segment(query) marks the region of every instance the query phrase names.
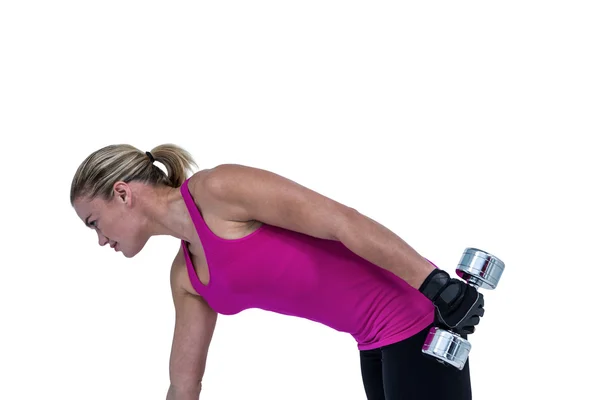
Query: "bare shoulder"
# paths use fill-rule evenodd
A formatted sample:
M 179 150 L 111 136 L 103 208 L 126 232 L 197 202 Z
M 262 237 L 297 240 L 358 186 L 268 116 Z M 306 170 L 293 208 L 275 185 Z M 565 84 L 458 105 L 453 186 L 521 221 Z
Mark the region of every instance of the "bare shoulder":
M 171 289 L 173 293 L 180 292 L 184 290 L 182 283 L 183 272 L 185 271 L 185 260 L 182 247 L 180 246 L 178 251 L 173 260 L 170 272 L 170 283 Z
M 191 194 L 206 195 L 211 195 L 214 197 L 224 184 L 234 182 L 238 179 L 242 179 L 249 174 L 256 173 L 263 170 L 245 165 L 239 164 L 227 163 L 217 165 L 211 168 L 198 171 L 191 176 L 189 180 L 189 187 Z
M 199 208 L 204 218 L 209 219 L 218 216 L 219 205 L 211 194 L 210 187 L 209 189 L 211 178 L 214 174 L 215 168 L 201 170 L 195 173 L 189 178 L 188 189 L 195 203 Z
M 240 164 L 220 164 L 212 168 L 199 171 L 192 175 L 189 180 L 188 187 L 191 194 L 196 204 L 202 209 L 202 213 L 207 215 L 208 219 L 211 217 L 227 222 L 242 223 L 256 223 L 256 221 L 246 217 L 245 210 L 241 207 L 230 202 L 224 201 L 220 195 L 225 185 L 235 184 L 236 180 L 242 179 L 249 174 L 259 170 L 252 167 Z
M 180 246 L 179 250 L 173 260 L 170 273 L 170 285 L 173 296 L 181 294 L 191 294 L 197 296 L 199 295 L 193 288 L 190 282 L 185 258 L 182 247 Z
M 190 175 L 188 186 L 190 190 L 191 191 L 195 190 L 197 187 L 203 185 L 209 175 L 216 167 L 208 169 L 204 169 L 196 172 L 191 176 Z

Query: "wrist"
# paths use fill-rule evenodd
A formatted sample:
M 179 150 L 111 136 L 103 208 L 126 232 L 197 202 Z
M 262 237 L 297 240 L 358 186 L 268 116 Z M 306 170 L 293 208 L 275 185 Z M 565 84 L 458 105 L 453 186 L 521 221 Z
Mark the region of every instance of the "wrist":
M 450 280 L 450 275 L 445 271 L 437 268 L 432 271 L 428 275 L 423 282 L 419 287 L 419 291 L 424 295 L 430 300 L 435 303 L 436 300 L 440 293 L 447 285 Z
M 438 268 L 435 265 L 426 259 L 421 257 L 417 262 L 411 264 L 412 270 L 406 270 L 394 273 L 404 280 L 412 287 L 415 289 L 418 289 L 432 272 Z

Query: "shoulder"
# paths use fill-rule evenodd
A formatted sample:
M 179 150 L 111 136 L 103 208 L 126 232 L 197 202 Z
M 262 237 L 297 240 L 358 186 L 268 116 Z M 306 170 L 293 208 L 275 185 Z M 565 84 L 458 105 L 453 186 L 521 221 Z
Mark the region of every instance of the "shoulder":
M 173 260 L 170 272 L 170 281 L 171 291 L 173 295 L 186 295 L 190 294 L 194 295 L 198 295 L 192 287 L 189 279 L 186 262 L 182 246 L 180 246 L 178 251 Z
M 188 184 L 188 188 L 193 197 L 198 196 L 215 195 L 218 191 L 226 182 L 236 178 L 242 170 L 252 169 L 251 168 L 240 164 L 220 164 L 211 168 L 201 170 L 196 172 L 189 178 Z
M 170 273 L 170 281 L 171 289 L 173 293 L 180 292 L 184 290 L 183 281 L 183 274 L 185 271 L 185 260 L 182 247 L 180 245 L 179 249 L 172 262 Z
M 257 176 L 264 171 L 258 168 L 252 167 L 247 165 L 231 163 L 223 163 L 215 166 L 211 168 L 202 170 L 195 173 L 190 177 L 188 186 L 193 193 L 215 196 L 219 195 L 230 186 L 240 182 L 243 179 L 248 179 Z
M 201 208 L 203 213 L 213 214 L 225 220 L 232 221 L 246 221 L 244 210 L 237 203 L 230 201 L 232 192 L 258 175 L 262 170 L 242 164 L 220 164 L 212 168 L 199 171 L 193 174 L 190 178 L 188 184 L 188 188 L 196 204 Z

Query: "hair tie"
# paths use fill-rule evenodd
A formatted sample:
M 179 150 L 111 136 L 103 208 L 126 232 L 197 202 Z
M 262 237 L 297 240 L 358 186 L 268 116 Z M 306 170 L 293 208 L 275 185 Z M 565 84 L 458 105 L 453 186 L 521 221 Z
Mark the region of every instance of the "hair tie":
M 150 154 L 152 153 L 147 151 L 145 154 L 149 157 L 152 163 L 156 162 L 155 161 L 155 160 L 152 154 Z

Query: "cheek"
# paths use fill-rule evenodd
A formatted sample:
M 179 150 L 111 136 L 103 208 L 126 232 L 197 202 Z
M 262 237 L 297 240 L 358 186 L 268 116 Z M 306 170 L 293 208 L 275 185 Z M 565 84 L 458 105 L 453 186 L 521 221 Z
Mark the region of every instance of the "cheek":
M 115 225 L 117 228 L 116 234 L 121 240 L 129 242 L 135 241 L 139 233 L 139 222 L 134 218 L 130 215 L 122 215 L 115 221 Z
M 101 229 L 102 233 L 110 239 L 114 241 L 121 241 L 128 236 L 129 223 L 122 215 L 116 214 L 111 214 L 106 216 L 105 214 L 102 222 Z

